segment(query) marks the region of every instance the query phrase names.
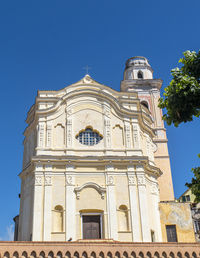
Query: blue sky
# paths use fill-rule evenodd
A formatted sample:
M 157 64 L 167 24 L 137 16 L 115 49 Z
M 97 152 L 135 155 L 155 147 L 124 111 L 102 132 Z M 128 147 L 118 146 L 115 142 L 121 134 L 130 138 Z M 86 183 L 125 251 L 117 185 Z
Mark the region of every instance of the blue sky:
M 176 66 L 180 57 L 185 50 L 199 50 L 200 35 L 199 30 L 199 18 L 200 0 L 165 1 L 155 0 L 149 1 L 121 0 L 72 0 L 34 0 L 8 0 L 0 2 L 0 79 L 1 99 L 0 103 L 1 121 L 0 133 L 1 137 L 1 147 L 0 214 L 0 239 L 11 239 L 13 225 L 12 218 L 19 213 L 19 205 L 20 181 L 18 177 L 22 167 L 23 141 L 23 132 L 26 126 L 25 121 L 27 111 L 34 102 L 38 90 L 57 90 L 79 80 L 85 73 L 83 67 L 88 65 L 92 68 L 89 73 L 94 79 L 119 91 L 125 62 L 129 57 L 140 55 L 147 57 L 154 71 L 154 78 L 163 78 L 163 88 L 170 82 L 170 70 Z M 184 185 L 192 176 L 190 169 L 200 164 L 197 153 L 200 153 L 199 145 L 200 120 L 196 119 L 194 121 L 180 126 L 179 128 L 167 127 L 168 138 L 175 194 L 176 198 L 186 189 Z

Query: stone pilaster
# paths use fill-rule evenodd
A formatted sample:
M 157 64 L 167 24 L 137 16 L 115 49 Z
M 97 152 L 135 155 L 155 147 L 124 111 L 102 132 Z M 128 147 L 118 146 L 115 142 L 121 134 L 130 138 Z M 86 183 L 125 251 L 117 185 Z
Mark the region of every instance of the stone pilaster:
M 137 179 L 138 185 L 138 192 L 139 200 L 141 224 L 142 236 L 142 241 L 145 242 L 151 242 L 151 237 L 149 223 L 149 212 L 147 203 L 147 199 L 146 182 L 144 169 L 142 165 L 137 165 L 136 168 Z
M 133 165 L 132 165 L 128 167 L 128 179 L 129 191 L 130 209 L 131 224 L 132 228 L 131 227 L 132 233 L 132 241 L 137 242 L 141 242 L 141 229 L 140 220 L 139 207 L 137 189 L 137 181 L 136 176 Z
M 152 199 L 155 213 L 155 219 L 156 233 L 155 231 L 156 238 L 156 242 L 162 242 L 162 238 L 161 225 L 160 219 L 159 204 L 159 194 L 158 183 L 152 183 L 151 188 Z
M 39 163 L 37 163 L 35 168 L 34 175 L 34 188 L 33 207 L 33 220 L 32 239 L 34 241 L 42 241 L 42 229 L 41 227 L 42 223 L 43 199 L 43 185 L 42 187 L 43 181 L 43 165 Z
M 52 220 L 52 165 L 50 164 L 46 164 L 48 165 L 45 165 L 44 190 L 44 213 L 43 224 L 44 228 L 43 229 L 43 241 L 49 241 L 51 240 Z
M 74 166 L 70 164 L 66 165 L 65 181 L 65 223 L 66 241 L 70 239 L 68 238 L 72 238 L 72 240 L 75 240 L 76 238 L 76 218 L 75 212 L 76 206 L 76 202 L 74 190 L 74 184 L 75 180 L 73 172 L 74 172 Z
M 108 218 L 108 237 L 113 239 L 116 240 L 118 239 L 118 234 L 117 229 L 118 227 L 117 222 L 116 203 L 116 196 L 115 189 L 114 178 L 111 172 L 111 171 L 115 170 L 114 169 L 112 165 L 107 165 L 106 168 L 107 174 L 106 174 L 107 192 L 107 200 Z

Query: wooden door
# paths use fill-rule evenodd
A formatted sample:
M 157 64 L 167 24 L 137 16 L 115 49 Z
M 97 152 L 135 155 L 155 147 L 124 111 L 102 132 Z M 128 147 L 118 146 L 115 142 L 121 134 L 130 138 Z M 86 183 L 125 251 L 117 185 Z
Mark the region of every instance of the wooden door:
M 100 221 L 100 216 L 98 215 L 84 215 L 82 219 L 83 219 L 83 239 L 99 239 L 101 238 Z

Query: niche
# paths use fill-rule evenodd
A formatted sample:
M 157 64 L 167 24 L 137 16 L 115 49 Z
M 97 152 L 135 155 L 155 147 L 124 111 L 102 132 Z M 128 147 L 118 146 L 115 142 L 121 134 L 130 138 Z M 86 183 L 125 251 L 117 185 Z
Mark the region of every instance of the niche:
M 54 147 L 59 148 L 63 148 L 64 146 L 64 140 L 65 142 L 64 135 L 64 126 L 61 124 L 57 124 L 54 129 Z
M 63 232 L 63 207 L 59 205 L 58 205 L 56 206 L 55 207 L 53 213 L 53 232 Z
M 129 224 L 128 213 L 128 209 L 126 205 L 120 205 L 118 211 L 118 230 L 121 231 L 129 231 Z
M 116 124 L 113 128 L 113 147 L 116 148 L 120 148 L 124 147 L 124 137 L 123 128 L 118 124 Z

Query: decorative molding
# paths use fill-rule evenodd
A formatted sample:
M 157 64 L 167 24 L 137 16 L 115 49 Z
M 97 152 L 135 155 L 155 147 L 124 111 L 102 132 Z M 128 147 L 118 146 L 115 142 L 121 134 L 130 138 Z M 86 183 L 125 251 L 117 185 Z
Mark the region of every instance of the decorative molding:
M 46 145 L 47 147 L 51 147 L 51 143 L 52 139 L 51 141 L 52 137 L 52 125 L 47 125 L 47 132 L 46 139 L 47 137 L 46 141 Z
M 107 185 L 109 186 L 113 186 L 114 184 L 114 180 L 113 176 L 108 176 L 107 179 Z
M 135 165 L 129 165 L 128 164 L 127 169 L 129 172 L 134 172 L 135 171 L 134 166 Z
M 144 172 L 144 168 L 143 165 L 139 164 L 137 165 L 136 166 L 136 171 Z
M 38 131 L 39 135 L 39 147 L 43 147 L 44 145 L 44 128 L 45 128 L 44 124 L 39 124 L 38 129 L 39 133 Z
M 35 176 L 35 183 L 34 181 L 35 186 L 41 186 L 42 184 L 42 176 Z
M 110 111 L 110 107 L 108 107 L 105 105 L 103 105 L 103 114 L 108 118 L 112 117 L 111 116 Z
M 134 147 L 137 148 L 139 147 L 138 130 L 137 125 L 133 125 L 133 135 Z
M 106 147 L 109 148 L 111 147 L 111 140 L 110 125 L 110 120 L 109 119 L 105 119 L 104 121 L 105 127 L 106 143 Z
M 151 187 L 151 193 L 155 195 L 158 195 L 159 193 L 158 185 L 156 184 L 152 184 Z
M 90 83 L 94 82 L 92 78 L 87 74 L 88 75 L 84 75 L 86 76 L 82 79 L 83 81 L 83 83 Z
M 104 199 L 106 190 L 106 188 L 102 187 L 99 185 L 93 182 L 90 182 L 86 183 L 79 187 L 74 188 L 74 191 L 76 195 L 77 200 L 78 199 L 80 199 L 80 192 L 85 188 L 93 188 L 101 195 L 101 199 Z
M 128 177 L 128 184 L 131 185 L 136 185 L 136 176 L 131 176 L 133 175 L 129 176 Z
M 72 120 L 71 119 L 67 119 L 67 147 L 71 147 L 72 143 Z
M 69 117 L 72 113 L 72 109 L 70 109 L 66 108 L 66 113 Z
M 45 164 L 45 171 L 52 171 L 52 168 L 53 170 L 52 164 Z
M 137 177 L 138 185 L 140 186 L 144 185 L 145 187 L 146 183 L 145 176 L 143 175 L 138 175 Z
M 66 166 L 66 171 L 73 171 L 74 169 L 74 165 L 73 165 L 70 163 L 69 162 Z
M 125 129 L 126 141 L 126 147 L 129 148 L 131 147 L 131 140 L 130 129 L 130 125 L 125 125 Z
M 73 182 L 73 177 L 70 175 L 66 175 L 65 182 L 66 182 L 66 186 L 73 186 L 74 185 Z
M 41 171 L 39 172 L 43 171 L 43 164 L 41 163 L 36 163 L 35 166 L 35 171 Z
M 52 185 L 52 177 L 50 176 L 45 176 L 45 186 L 49 186 Z
M 108 171 L 114 171 L 114 166 L 112 164 L 108 164 L 106 165 L 105 166 L 105 170 Z

